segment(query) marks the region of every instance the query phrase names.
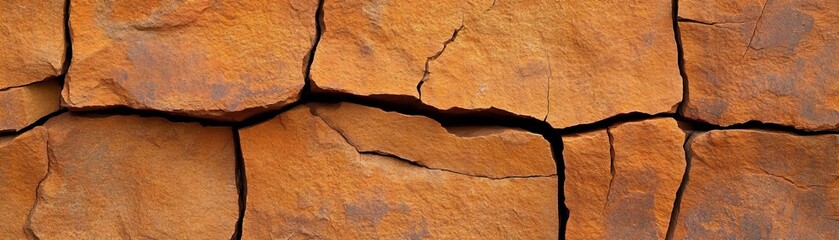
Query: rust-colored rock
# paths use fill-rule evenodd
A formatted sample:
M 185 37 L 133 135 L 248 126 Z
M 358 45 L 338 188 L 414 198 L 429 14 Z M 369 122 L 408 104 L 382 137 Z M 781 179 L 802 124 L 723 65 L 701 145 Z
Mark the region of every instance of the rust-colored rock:
M 240 120 L 256 113 L 283 106 L 297 100 L 304 84 L 304 70 L 315 36 L 315 13 L 318 4 L 316 0 L 272 1 L 217 1 L 205 0 L 183 1 L 132 1 L 72 0 L 70 20 L 73 43 L 73 63 L 68 73 L 67 86 L 62 93 L 65 101 L 70 108 L 92 109 L 118 106 L 172 112 L 179 114 L 222 120 Z
M 800 136 L 791 134 L 754 130 L 719 130 L 695 135 L 689 142 L 691 165 L 688 182 L 685 187 L 674 232 L 675 239 L 839 239 L 839 222 L 837 218 L 839 212 L 839 135 Z
M 312 106 L 317 115 L 343 135 L 349 143 L 362 152 L 377 153 L 396 156 L 429 168 L 446 170 L 469 175 L 499 178 L 514 176 L 547 176 L 556 174 L 556 166 L 554 161 L 548 161 L 553 158 L 549 143 L 540 135 L 520 130 L 497 127 L 451 127 L 447 129 L 434 120 L 420 116 L 409 116 L 355 104 L 341 103 L 333 105 L 316 105 Z
M 57 80 L 49 80 L 18 87 L 11 88 L 4 90 L 0 90 L 0 132 L 13 131 L 17 131 L 30 125 L 45 116 L 59 110 L 60 106 L 60 95 L 61 87 Z
M 561 137 L 564 145 L 563 157 L 565 164 L 565 203 L 570 212 L 568 221 L 566 225 L 566 239 L 606 239 L 606 223 L 607 213 L 605 208 L 610 189 L 611 171 L 610 143 L 606 131 L 597 131 Z
M 48 162 L 47 147 L 47 134 L 43 128 L 37 127 L 18 136 L 0 137 L 0 196 L 2 196 L 0 203 L 0 239 L 27 239 L 24 230 L 31 209 L 35 201 L 35 193 L 39 183 L 47 173 Z
M 671 1 L 634 1 L 615 3 L 583 1 L 485 1 L 327 1 L 324 7 L 326 28 L 312 70 L 313 83 L 322 91 L 335 91 L 364 96 L 400 95 L 421 98 L 422 102 L 439 109 L 498 109 L 519 115 L 542 119 L 559 128 L 598 121 L 621 113 L 637 112 L 650 113 L 670 112 L 681 99 L 682 83 L 677 64 L 677 54 L 673 30 Z
M 46 0 L 38 1 L 16 0 L 5 0 L 0 2 L 0 8 L 4 11 L 0 16 L 0 22 L 4 23 L 0 29 L 0 90 L 24 85 L 62 74 L 66 49 L 65 34 L 65 0 Z
M 724 126 L 753 121 L 780 124 L 806 130 L 839 130 L 839 57 L 839 31 L 839 2 L 833 0 L 777 1 L 763 1 L 749 0 L 727 1 L 716 0 L 712 1 L 680 1 L 679 16 L 685 19 L 679 23 L 684 52 L 685 68 L 688 79 L 688 95 L 683 114 L 688 117 Z
M 361 153 L 342 136 L 339 130 L 333 129 L 307 106 L 302 106 L 284 113 L 269 121 L 240 131 L 241 142 L 248 184 L 247 206 L 243 226 L 243 239 L 269 239 L 273 238 L 416 239 L 428 238 L 451 239 L 495 239 L 512 238 L 535 239 L 558 239 L 558 194 L 557 177 L 506 178 L 496 180 L 425 168 L 394 157 L 371 153 Z M 497 162 L 518 160 L 501 156 Z M 443 142 L 447 139 L 425 139 L 429 142 Z M 553 158 L 530 160 L 553 162 Z M 343 114 L 341 108 L 329 114 Z M 475 145 L 470 147 L 484 150 L 485 146 Z M 371 132 L 390 130 L 385 129 L 367 129 Z M 333 122 L 343 119 L 332 115 Z M 325 112 L 324 108 L 318 108 L 316 112 Z
M 49 172 L 38 191 L 38 198 L 32 214 L 29 229 L 39 239 L 192 239 L 197 237 L 211 239 L 226 239 L 233 235 L 238 215 L 238 197 L 236 187 L 234 143 L 231 129 L 226 127 L 203 127 L 195 123 L 172 123 L 160 118 L 146 118 L 131 116 L 88 117 L 63 114 L 45 123 L 49 134 L 50 161 Z
M 677 192 L 682 180 L 686 165 L 683 144 L 685 140 L 685 134 L 677 125 L 676 120 L 663 118 L 636 122 L 625 123 L 610 127 L 607 131 L 599 131 L 563 137 L 566 168 L 565 190 L 566 194 L 566 204 L 570 211 L 567 232 L 568 239 L 665 239 Z

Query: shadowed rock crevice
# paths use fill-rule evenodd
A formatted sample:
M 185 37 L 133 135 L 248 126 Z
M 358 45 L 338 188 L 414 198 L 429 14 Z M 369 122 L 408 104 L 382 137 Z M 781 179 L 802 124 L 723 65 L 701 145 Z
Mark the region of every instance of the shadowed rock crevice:
M 238 128 L 232 128 L 233 134 L 233 139 L 236 162 L 236 182 L 239 198 L 238 202 L 239 206 L 239 217 L 236 223 L 235 231 L 231 239 L 238 240 L 242 238 L 242 232 L 243 222 L 247 205 L 247 178 L 246 172 Z
M 680 212 L 682 199 L 684 192 L 685 188 L 689 181 L 691 165 L 691 159 L 693 154 L 690 148 L 690 142 L 692 141 L 694 134 L 689 132 L 685 139 L 683 147 L 685 154 L 685 160 L 686 162 L 684 174 L 682 178 L 682 181 L 676 193 L 676 195 L 667 232 L 665 239 L 669 240 L 673 239 L 674 230 L 677 224 L 678 218 Z
M 311 68 L 314 61 L 317 50 L 318 44 L 320 43 L 323 33 L 325 29 L 324 16 L 324 12 L 323 8 L 325 0 L 319 0 L 317 9 L 315 13 L 315 28 L 316 26 L 315 36 L 313 40 L 311 50 L 306 56 L 304 60 L 304 67 L 303 71 L 305 84 L 303 89 L 301 89 L 301 98 L 297 102 L 302 102 L 309 98 L 311 94 L 312 83 L 311 74 Z
M 382 156 L 392 159 L 406 162 L 411 165 L 437 171 L 443 171 L 457 174 L 471 177 L 484 178 L 495 180 L 512 179 L 538 178 L 547 177 L 557 177 L 557 174 L 509 176 L 491 176 L 482 174 L 470 173 L 439 167 L 432 167 L 425 164 L 418 160 L 405 157 L 383 150 L 378 149 L 366 150 L 362 150 L 364 147 L 359 147 L 357 143 L 355 143 L 348 137 L 346 132 L 326 119 L 317 111 L 315 107 L 311 107 L 309 112 L 316 117 L 333 130 L 340 135 L 343 140 L 360 154 L 368 154 Z M 375 119 L 368 119 L 371 121 L 375 121 Z M 376 129 L 380 131 L 381 129 Z

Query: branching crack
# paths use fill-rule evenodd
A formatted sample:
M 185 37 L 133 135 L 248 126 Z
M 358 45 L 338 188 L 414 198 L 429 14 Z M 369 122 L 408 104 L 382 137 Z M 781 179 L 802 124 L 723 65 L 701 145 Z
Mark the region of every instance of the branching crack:
M 435 60 L 440 57 L 450 43 L 454 42 L 458 35 L 460 31 L 464 29 L 465 25 L 462 21 L 460 27 L 454 30 L 452 36 L 448 40 L 444 41 L 442 49 L 435 54 L 427 58 L 426 62 L 425 62 L 423 75 L 418 83 L 416 89 L 417 87 L 418 96 L 421 101 L 422 98 L 421 87 L 427 79 L 428 75 L 430 74 L 429 67 L 429 63 Z
M 603 208 L 605 209 L 611 197 L 613 183 L 615 178 L 616 173 L 615 164 L 615 156 L 614 139 L 612 134 L 608 127 L 607 129 L 606 127 L 606 131 L 609 142 L 610 158 L 610 179 L 607 194 L 607 198 Z

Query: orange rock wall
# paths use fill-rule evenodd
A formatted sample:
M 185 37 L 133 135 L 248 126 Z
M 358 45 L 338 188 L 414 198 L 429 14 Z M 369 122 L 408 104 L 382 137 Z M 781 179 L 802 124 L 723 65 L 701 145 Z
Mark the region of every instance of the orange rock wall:
M 37 1 L 7 0 L 0 2 L 0 206 L 0 239 L 839 239 L 839 2 L 832 0 L 631 0 L 627 1 L 511 0 L 412 1 L 366 0 L 175 0 L 53 0 Z

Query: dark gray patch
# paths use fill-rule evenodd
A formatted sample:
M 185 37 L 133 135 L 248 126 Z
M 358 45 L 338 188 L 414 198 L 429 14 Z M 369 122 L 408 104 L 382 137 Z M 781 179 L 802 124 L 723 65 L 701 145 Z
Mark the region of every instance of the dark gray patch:
M 212 87 L 211 96 L 212 98 L 217 100 L 222 98 L 226 96 L 229 92 L 229 86 L 221 84 L 213 84 Z
M 391 210 L 386 201 L 380 197 L 378 197 L 372 200 L 362 200 L 356 203 L 344 203 L 344 210 L 348 220 L 354 222 L 366 222 L 373 226 L 377 226 L 380 220 Z
M 403 233 L 403 237 L 413 240 L 419 240 L 430 236 L 430 234 L 428 230 L 428 225 L 425 217 L 422 217 L 420 221 L 419 222 L 415 222 L 411 224 L 410 225 L 406 232 Z
M 793 52 L 803 37 L 811 31 L 814 25 L 814 18 L 807 14 L 796 9 L 787 6 L 771 14 L 767 13 L 760 22 L 758 27 L 762 27 L 757 32 L 752 45 L 755 49 L 772 48 L 785 48 Z

